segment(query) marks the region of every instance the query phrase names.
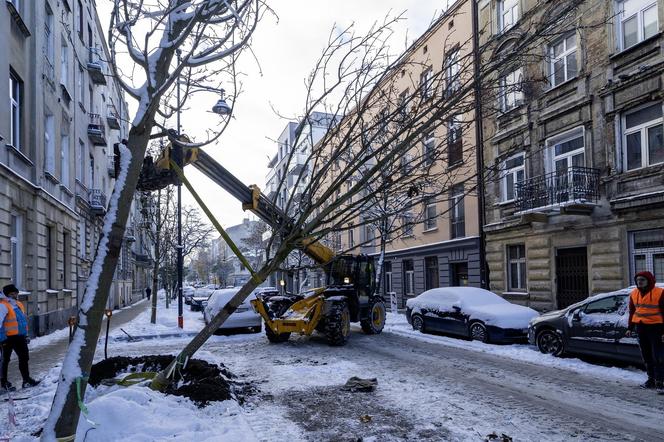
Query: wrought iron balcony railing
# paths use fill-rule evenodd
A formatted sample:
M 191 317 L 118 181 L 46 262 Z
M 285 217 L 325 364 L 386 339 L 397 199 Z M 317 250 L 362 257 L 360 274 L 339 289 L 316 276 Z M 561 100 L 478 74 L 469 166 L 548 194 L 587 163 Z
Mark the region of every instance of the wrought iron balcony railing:
M 105 130 L 105 125 L 102 120 L 100 114 L 89 114 L 90 120 L 88 127 L 88 134 L 89 138 L 94 145 L 107 146 Z
M 88 200 L 91 210 L 95 215 L 99 215 L 103 216 L 106 212 L 106 196 L 101 189 L 92 189 L 88 191 Z
M 516 184 L 515 195 L 516 212 L 523 212 L 549 208 L 554 209 L 562 206 L 577 205 L 595 205 L 599 198 L 599 170 L 585 167 L 573 166 L 566 170 L 553 172 L 528 179 Z

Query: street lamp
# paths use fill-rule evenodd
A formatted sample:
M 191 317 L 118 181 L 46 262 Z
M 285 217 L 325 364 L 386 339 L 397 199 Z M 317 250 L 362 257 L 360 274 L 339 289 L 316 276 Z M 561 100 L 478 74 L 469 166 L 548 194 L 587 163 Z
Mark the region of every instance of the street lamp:
M 212 111 L 217 114 L 223 116 L 230 115 L 232 109 L 231 108 L 226 101 L 224 97 L 225 92 L 223 88 L 220 91 L 220 98 L 214 106 L 213 105 Z

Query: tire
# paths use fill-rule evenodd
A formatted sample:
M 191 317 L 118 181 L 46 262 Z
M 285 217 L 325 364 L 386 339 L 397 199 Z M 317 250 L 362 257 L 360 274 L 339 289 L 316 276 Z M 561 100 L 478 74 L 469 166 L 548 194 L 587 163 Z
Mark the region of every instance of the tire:
M 270 343 L 282 343 L 288 341 L 289 338 L 291 333 L 290 332 L 277 334 L 272 331 L 270 327 L 266 324 L 265 327 L 266 335 Z
M 489 343 L 489 335 L 487 329 L 485 325 L 479 322 L 475 322 L 470 325 L 469 330 L 469 335 L 472 340 L 477 340 L 485 343 Z
M 367 334 L 380 334 L 384 327 L 386 319 L 386 308 L 384 302 L 378 298 L 371 301 L 369 305 L 369 317 L 360 321 L 363 332 Z
M 549 329 L 545 329 L 537 333 L 536 338 L 536 344 L 539 351 L 544 354 L 550 354 L 554 356 L 562 356 L 564 352 L 564 342 L 562 336 L 556 331 Z
M 262 331 L 262 327 L 260 324 L 259 326 L 251 327 L 250 330 L 254 333 L 260 333 Z
M 347 342 L 350 332 L 350 312 L 346 303 L 331 306 L 330 310 L 325 320 L 324 333 L 330 346 L 342 346 Z
M 424 333 L 425 331 L 425 326 L 424 319 L 421 315 L 417 314 L 413 314 L 415 315 L 411 315 L 411 324 L 414 330 L 420 331 L 420 332 Z

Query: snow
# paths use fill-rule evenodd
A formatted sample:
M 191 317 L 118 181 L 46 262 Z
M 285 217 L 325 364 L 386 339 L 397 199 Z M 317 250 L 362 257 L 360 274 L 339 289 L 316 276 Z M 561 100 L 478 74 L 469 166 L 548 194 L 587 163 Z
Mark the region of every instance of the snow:
M 499 345 L 487 344 L 476 341 L 470 341 L 438 335 L 426 334 L 412 329 L 405 316 L 401 314 L 388 313 L 385 327 L 383 333 L 392 333 L 422 341 L 440 345 L 471 350 L 544 366 L 548 366 L 589 375 L 595 378 L 600 378 L 625 381 L 635 384 L 639 384 L 645 381 L 645 375 L 643 371 L 634 369 L 626 369 L 614 367 L 604 367 L 588 363 L 575 358 L 563 358 L 542 354 L 533 346 L 516 344 L 510 345 Z
M 454 312 L 456 307 L 460 309 L 461 313 L 468 315 L 470 320 L 480 320 L 486 324 L 507 329 L 526 329 L 530 320 L 540 315 L 534 309 L 510 303 L 503 298 L 484 289 L 472 287 L 446 287 L 426 291 L 418 296 L 407 301 L 407 305 L 415 313 L 420 313 L 424 310 L 436 312 Z

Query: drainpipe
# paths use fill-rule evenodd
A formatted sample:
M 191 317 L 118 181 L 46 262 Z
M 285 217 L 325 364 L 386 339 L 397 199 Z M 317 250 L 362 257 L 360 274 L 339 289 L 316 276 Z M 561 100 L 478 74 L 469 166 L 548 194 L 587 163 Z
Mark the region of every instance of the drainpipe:
M 486 260 L 486 238 L 484 230 L 485 218 L 484 177 L 483 171 L 484 167 L 483 154 L 483 136 L 480 67 L 481 60 L 479 49 L 479 23 L 478 0 L 472 0 L 472 28 L 473 36 L 474 80 L 475 120 L 477 181 L 479 238 L 480 236 L 479 252 L 480 270 L 481 288 L 489 289 L 489 278 Z

